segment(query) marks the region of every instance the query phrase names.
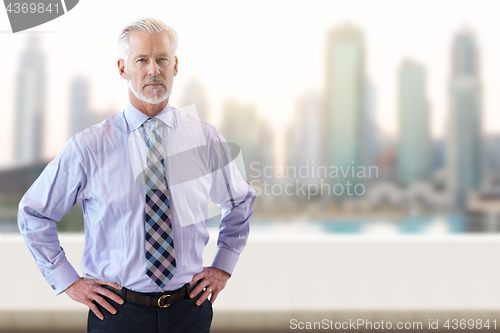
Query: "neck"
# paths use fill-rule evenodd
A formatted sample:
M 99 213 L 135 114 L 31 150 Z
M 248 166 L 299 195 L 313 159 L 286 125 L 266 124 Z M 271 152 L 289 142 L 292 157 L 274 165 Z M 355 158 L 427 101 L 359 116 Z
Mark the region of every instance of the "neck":
M 160 113 L 166 106 L 168 104 L 169 98 L 168 98 L 164 101 L 157 104 L 151 104 L 143 101 L 137 98 L 129 88 L 129 98 L 130 102 L 137 110 L 150 117 L 153 117 Z

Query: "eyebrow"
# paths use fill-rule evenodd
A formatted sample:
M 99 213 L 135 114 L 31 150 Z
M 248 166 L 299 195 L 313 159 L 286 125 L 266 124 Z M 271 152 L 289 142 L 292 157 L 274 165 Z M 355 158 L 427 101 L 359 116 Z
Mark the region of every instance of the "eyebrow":
M 136 56 L 135 55 L 134 59 L 143 58 L 147 58 L 150 56 L 148 55 L 141 54 Z M 156 56 L 158 57 L 169 57 L 169 54 L 167 53 L 162 53 L 158 55 Z

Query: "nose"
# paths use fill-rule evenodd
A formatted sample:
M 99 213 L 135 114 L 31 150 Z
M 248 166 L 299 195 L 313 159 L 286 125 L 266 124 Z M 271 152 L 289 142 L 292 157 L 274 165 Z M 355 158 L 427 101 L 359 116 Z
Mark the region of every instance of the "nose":
M 156 61 L 152 61 L 149 67 L 148 71 L 148 75 L 151 76 L 155 76 L 159 74 L 160 72 L 158 64 L 157 65 Z

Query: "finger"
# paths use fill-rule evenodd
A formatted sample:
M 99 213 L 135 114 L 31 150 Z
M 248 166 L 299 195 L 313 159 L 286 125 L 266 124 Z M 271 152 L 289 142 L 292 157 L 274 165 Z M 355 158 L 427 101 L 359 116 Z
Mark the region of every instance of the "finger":
M 210 294 L 210 291 L 207 289 L 200 297 L 196 302 L 196 305 L 199 306 L 207 299 Z
M 192 290 L 189 296 L 191 297 L 189 298 L 193 298 L 201 292 L 208 284 L 209 283 L 205 283 L 202 281 Z
M 214 291 L 211 295 L 210 297 L 210 301 L 213 305 L 219 293 L 218 291 Z
M 108 302 L 102 297 L 101 297 L 96 294 L 96 297 L 93 299 L 109 312 L 112 314 L 116 314 L 117 312 L 115 308 Z
M 122 305 L 124 302 L 122 298 L 114 292 L 109 290 L 110 289 L 102 288 L 98 288 L 100 289 L 96 290 L 98 293 L 109 298 L 119 304 Z
M 191 285 L 192 285 L 204 277 L 204 270 L 194 275 L 190 283 L 188 284 Z
M 119 290 L 123 289 L 121 288 L 123 287 L 119 284 L 114 282 L 108 282 L 95 279 L 97 280 L 95 280 L 98 284 L 103 285 L 107 285 Z
M 100 312 L 98 308 L 94 303 L 91 302 L 88 304 L 87 305 L 94 314 L 101 320 L 105 319 L 104 318 L 103 314 Z

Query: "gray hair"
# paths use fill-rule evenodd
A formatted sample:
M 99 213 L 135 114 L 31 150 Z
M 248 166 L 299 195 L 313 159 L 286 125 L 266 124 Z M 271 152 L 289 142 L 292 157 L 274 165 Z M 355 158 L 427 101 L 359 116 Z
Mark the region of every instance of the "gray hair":
M 178 36 L 174 29 L 166 24 L 162 21 L 154 18 L 142 18 L 132 22 L 125 27 L 123 29 L 118 39 L 118 49 L 120 57 L 126 61 L 130 53 L 130 47 L 128 42 L 128 38 L 131 33 L 135 31 L 150 33 L 158 33 L 166 31 L 168 35 L 170 43 L 172 53 L 175 57 L 178 44 Z

